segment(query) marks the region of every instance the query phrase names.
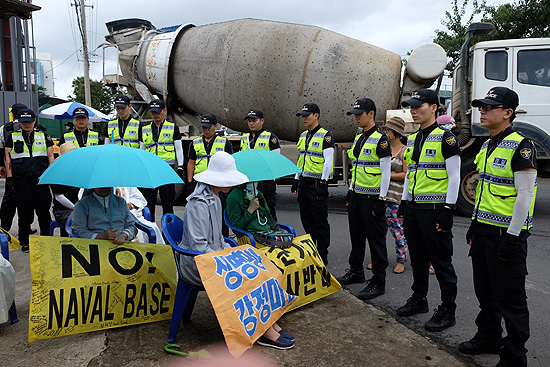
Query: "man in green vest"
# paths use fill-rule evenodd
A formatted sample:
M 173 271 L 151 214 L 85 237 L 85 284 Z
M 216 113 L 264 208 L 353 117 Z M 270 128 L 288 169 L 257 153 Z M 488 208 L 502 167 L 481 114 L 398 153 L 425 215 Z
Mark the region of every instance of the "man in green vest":
M 319 125 L 320 108 L 314 103 L 306 103 L 296 115 L 301 117 L 303 123 L 307 130 L 302 133 L 297 144 L 299 155 L 297 165 L 303 172 L 296 174 L 291 190 L 294 195 L 298 195 L 301 222 L 306 233 L 310 234 L 312 239 L 316 243 L 319 254 L 327 266 L 328 262 L 328 248 L 330 244 L 330 226 L 328 220 L 328 181 L 333 175 L 334 139 L 332 133 Z
M 375 102 L 368 98 L 360 98 L 355 101 L 352 110 L 348 111 L 347 115 L 354 115 L 357 126 L 364 131 L 357 135 L 353 146 L 347 151 L 352 163 L 352 179 L 346 200 L 348 204 L 348 219 L 352 249 L 349 258 L 350 270 L 343 276 L 336 279 L 343 285 L 365 282 L 363 265 L 367 239 L 371 255 L 373 275 L 363 290 L 358 294 L 358 298 L 364 300 L 372 299 L 385 293 L 385 286 L 386 270 L 388 263 L 386 240 L 387 225 L 385 216 L 386 210 L 385 202 L 391 177 L 391 150 L 389 138 L 375 125 L 376 109 Z
M 6 138 L 5 145 L 6 171 L 6 185 L 8 190 L 13 190 L 14 199 L 17 207 L 20 245 L 23 252 L 29 252 L 29 234 L 35 211 L 37 215 L 40 229 L 40 235 L 48 235 L 51 218 L 50 214 L 51 198 L 49 185 L 38 185 L 38 179 L 54 160 L 53 149 L 53 142 L 47 133 L 34 130 L 36 116 L 32 110 L 26 108 L 20 110 L 17 116 L 21 129 L 13 132 Z
M 82 107 L 76 107 L 73 112 L 73 119 L 75 128 L 71 131 L 66 133 L 60 138 L 59 143 L 60 147 L 64 142 L 70 142 L 74 143 L 78 147 L 83 147 L 97 145 L 100 143 L 99 138 L 99 134 L 96 132 L 88 129 L 89 117 L 88 110 Z
M 241 140 L 240 150 L 253 149 L 259 149 L 275 151 L 275 152 L 280 153 L 280 146 L 278 137 L 273 133 L 263 128 L 264 120 L 264 116 L 262 111 L 257 109 L 251 109 L 245 117 L 246 120 L 251 133 L 246 133 L 242 135 Z M 270 211 L 270 213 L 275 220 L 277 220 L 275 207 L 276 203 L 276 180 L 270 180 L 268 181 L 262 181 L 258 182 L 258 189 L 262 192 Z
M 155 99 L 149 102 L 149 110 L 153 119 L 153 122 L 140 128 L 138 135 L 140 143 L 140 148 L 156 154 L 176 170 L 183 171 L 184 158 L 180 131 L 178 126 L 170 122 L 165 119 L 167 111 L 165 104 L 161 99 Z M 173 213 L 173 204 L 175 197 L 175 184 L 168 184 L 153 189 L 149 188 L 140 188 L 148 204 L 147 205 L 151 214 L 152 221 L 155 222 L 155 212 L 157 193 L 158 191 L 160 197 L 163 210 L 163 214 Z
M 527 361 L 525 344 L 529 337 L 529 316 L 525 286 L 526 276 L 527 240 L 532 223 L 534 206 L 537 188 L 536 180 L 537 172 L 535 147 L 531 141 L 513 129 L 511 124 L 515 117 L 515 111 L 519 103 L 519 96 L 507 87 L 493 87 L 483 99 L 474 99 L 471 106 L 479 108 L 481 126 L 488 129 L 490 137 L 482 146 L 475 160 L 479 172 L 479 176 L 472 222 L 466 236 L 467 243 L 471 246 L 469 254 L 472 260 L 474 288 L 480 305 L 480 310 L 475 321 L 478 328 L 477 332 L 471 340 L 461 343 L 458 348 L 462 353 L 475 355 L 485 353 L 501 354 L 498 366 L 527 366 Z M 507 336 L 502 338 L 502 318 L 506 327 Z
M 409 107 L 414 122 L 420 125 L 420 129 L 408 137 L 404 158 L 408 167 L 401 204 L 398 210 L 398 217 L 404 217 L 404 233 L 407 241 L 413 273 L 412 297 L 408 299 L 405 305 L 397 309 L 398 316 L 408 316 L 429 312 L 427 298 L 430 262 L 434 268 L 440 288 L 442 304 L 438 307 L 430 320 L 424 324 L 427 331 L 441 331 L 455 324 L 456 299 L 457 293 L 457 278 L 452 262 L 453 247 L 452 240 L 453 212 L 458 195 L 461 163 L 459 144 L 454 134 L 439 127 L 436 121 L 436 115 L 439 105 L 439 98 L 434 91 L 427 89 L 418 89 L 411 98 L 401 103 L 403 107 Z
M 117 119 L 109 121 L 104 131 L 105 139 L 105 144 L 113 143 L 132 147 L 139 148 L 139 140 L 138 135 L 140 123 L 139 121 L 131 117 L 130 112 L 132 107 L 129 98 L 124 95 L 119 95 L 115 97 L 115 107 L 118 117 Z
M 188 193 L 191 194 L 196 186 L 196 182 L 193 178 L 194 174 L 200 173 L 206 170 L 210 160 L 211 156 L 220 151 L 224 151 L 230 154 L 234 152 L 230 141 L 226 138 L 216 134 L 217 124 L 217 119 L 215 115 L 211 114 L 206 114 L 201 116 L 200 121 L 200 125 L 203 135 L 194 139 L 189 148 L 189 157 L 187 165 L 187 175 Z M 225 237 L 229 234 L 229 229 L 222 220 L 222 231 Z M 220 193 L 219 197 L 222 203 L 223 210 L 225 208 L 226 194 Z

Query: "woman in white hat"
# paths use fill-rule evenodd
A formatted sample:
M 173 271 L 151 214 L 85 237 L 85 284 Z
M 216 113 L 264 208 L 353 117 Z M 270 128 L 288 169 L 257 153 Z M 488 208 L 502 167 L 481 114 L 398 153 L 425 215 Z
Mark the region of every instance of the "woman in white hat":
M 182 240 L 179 246 L 185 249 L 200 252 L 213 252 L 229 247 L 222 237 L 222 205 L 218 196 L 219 192 L 228 193 L 234 187 L 249 181 L 247 176 L 237 170 L 234 158 L 228 153 L 221 151 L 212 156 L 206 170 L 193 176 L 197 184 L 195 190 L 187 199 Z M 273 347 L 279 349 L 288 349 L 294 346 L 294 337 L 290 334 L 286 333 L 275 323 L 257 342 L 261 345 Z M 180 275 L 188 282 L 202 287 L 200 276 L 193 258 L 188 256 L 180 256 L 179 267 Z

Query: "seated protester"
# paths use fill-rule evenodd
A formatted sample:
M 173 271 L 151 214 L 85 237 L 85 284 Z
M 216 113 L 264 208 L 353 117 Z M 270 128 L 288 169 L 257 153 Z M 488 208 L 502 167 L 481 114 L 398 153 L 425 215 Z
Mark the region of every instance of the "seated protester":
M 195 174 L 194 178 L 197 184 L 192 194 L 187 198 L 188 202 L 186 208 L 182 240 L 179 246 L 187 250 L 209 253 L 230 247 L 224 240 L 222 232 L 222 206 L 218 193 L 228 193 L 233 186 L 239 185 L 248 181 L 247 176 L 237 171 L 234 159 L 230 154 L 220 151 L 212 156 L 207 169 L 200 173 Z M 286 333 L 275 323 L 257 342 L 261 345 L 282 349 L 288 349 L 294 346 L 294 337 L 290 334 Z M 199 272 L 192 257 L 181 255 L 179 263 L 179 274 L 185 281 L 198 286 L 202 285 Z
M 143 210 L 147 205 L 147 201 L 141 192 L 135 187 L 115 187 L 115 194 L 121 197 L 126 201 L 128 208 L 133 216 L 141 223 L 152 228 L 155 232 L 157 240 L 157 244 L 165 244 L 160 230 L 157 224 L 146 219 L 143 215 Z M 138 230 L 137 235 L 133 241 L 143 243 L 149 243 L 149 239 L 147 233 L 139 229 Z
M 270 213 L 270 211 L 262 192 L 257 189 L 257 183 L 248 183 L 237 186 L 228 196 L 227 201 L 227 212 L 230 223 L 234 226 L 245 231 L 252 233 L 256 241 L 265 244 L 278 247 L 283 247 L 291 244 L 293 236 L 280 229 Z M 238 241 L 240 245 L 249 243 L 248 237 L 238 233 Z
M 76 204 L 73 211 L 72 222 L 72 230 L 79 236 L 83 238 L 99 239 L 110 240 L 116 244 L 122 244 L 131 240 L 136 236 L 137 232 L 133 218 L 124 199 L 113 194 L 112 201 L 113 207 L 111 219 L 111 200 L 110 196 L 111 190 L 110 186 L 105 188 L 94 188 L 92 193 L 83 197 Z
M 53 196 L 53 204 L 52 209 L 55 220 L 62 225 L 61 229 L 61 237 L 68 237 L 65 227 L 67 220 L 72 212 L 75 204 L 79 199 L 79 193 L 80 189 L 76 187 L 55 184 L 50 186 Z M 59 156 L 63 155 L 69 151 L 77 148 L 76 144 L 69 142 L 67 142 L 60 147 Z

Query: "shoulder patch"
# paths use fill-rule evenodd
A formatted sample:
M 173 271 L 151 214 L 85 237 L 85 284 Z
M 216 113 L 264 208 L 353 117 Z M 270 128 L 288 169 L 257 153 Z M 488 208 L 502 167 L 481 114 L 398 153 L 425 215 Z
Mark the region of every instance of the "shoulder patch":
M 525 159 L 529 159 L 530 158 L 532 153 L 532 149 L 528 148 L 524 148 L 520 150 L 520 152 L 521 156 Z
M 271 140 L 272 143 L 276 143 L 277 142 L 277 138 L 273 137 Z
M 387 141 L 383 141 L 380 143 L 380 147 L 383 149 L 387 149 L 389 145 Z
M 447 138 L 446 137 L 446 141 L 448 145 L 454 146 L 456 143 L 456 138 L 455 136 L 451 136 Z
M 332 136 L 327 134 L 324 138 L 327 143 L 331 142 L 332 138 Z

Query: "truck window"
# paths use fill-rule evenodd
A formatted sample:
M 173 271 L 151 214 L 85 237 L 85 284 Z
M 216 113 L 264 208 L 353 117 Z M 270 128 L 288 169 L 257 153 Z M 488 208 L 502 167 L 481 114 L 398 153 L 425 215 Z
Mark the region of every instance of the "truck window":
M 485 78 L 490 80 L 505 81 L 508 77 L 507 73 L 508 71 L 508 53 L 505 51 L 490 51 L 485 54 Z
M 550 87 L 550 49 L 541 49 L 539 50 L 524 50 L 518 52 L 518 56 L 517 79 L 519 83 L 533 85 Z

